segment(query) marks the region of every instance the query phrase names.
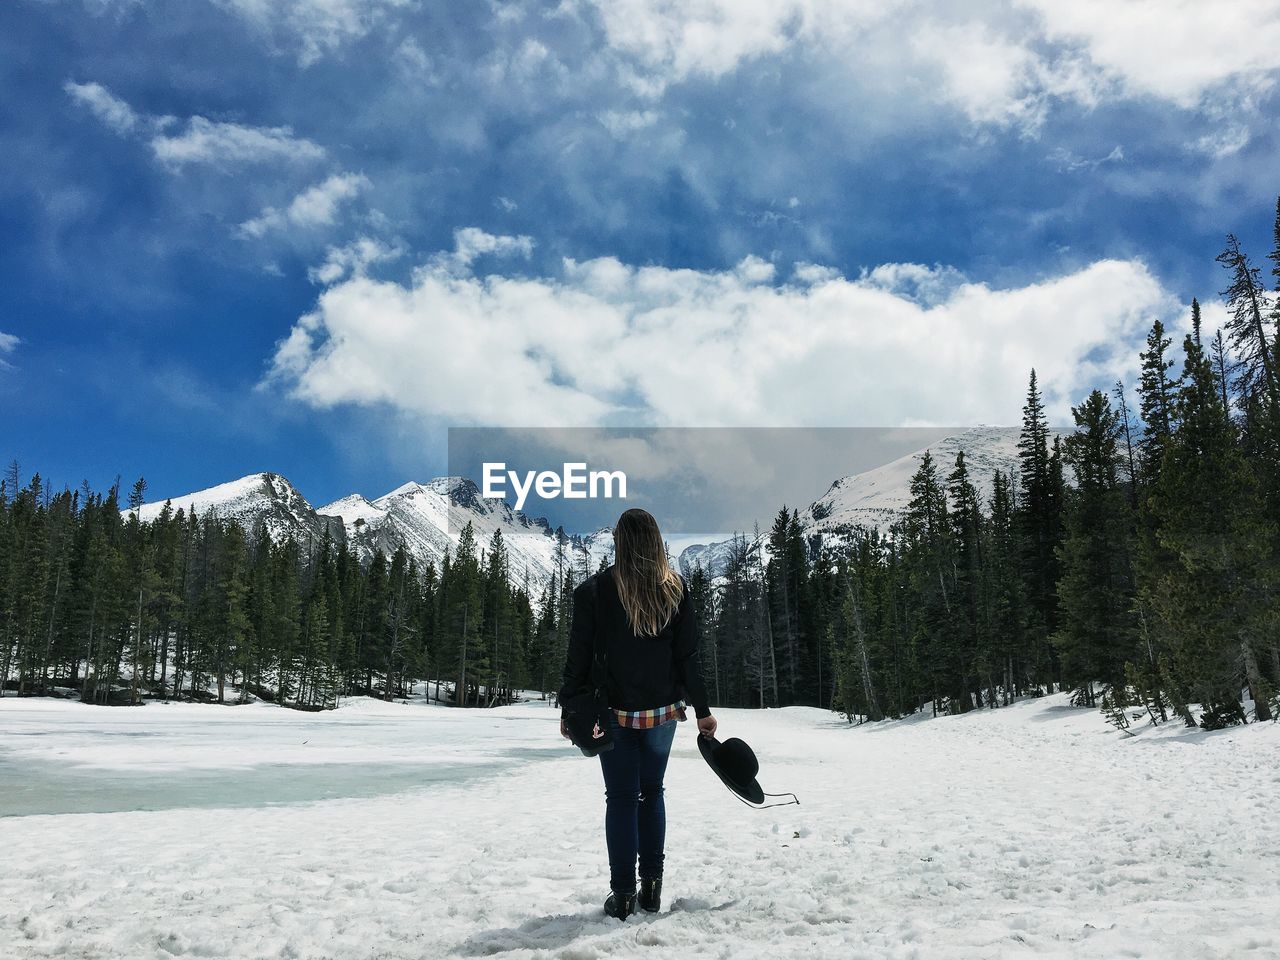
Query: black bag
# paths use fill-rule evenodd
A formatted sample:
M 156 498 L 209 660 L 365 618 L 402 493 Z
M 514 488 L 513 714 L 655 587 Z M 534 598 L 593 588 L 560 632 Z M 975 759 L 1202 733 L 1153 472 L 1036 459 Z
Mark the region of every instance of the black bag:
M 606 685 L 606 657 L 601 641 L 599 629 L 594 632 L 592 644 L 593 650 L 589 688 L 562 702 L 565 724 L 571 740 L 580 750 L 584 756 L 592 757 L 612 749 L 614 744 L 610 723 L 612 712 L 608 703 Z M 598 602 L 598 580 L 593 577 L 591 589 L 593 603 Z

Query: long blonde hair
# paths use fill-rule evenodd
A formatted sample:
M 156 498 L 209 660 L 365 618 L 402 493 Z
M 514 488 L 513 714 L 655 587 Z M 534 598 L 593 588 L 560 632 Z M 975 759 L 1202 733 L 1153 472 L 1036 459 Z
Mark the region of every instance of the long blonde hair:
M 615 581 L 619 597 L 633 631 L 640 636 L 655 636 L 667 625 L 679 604 L 683 589 L 681 578 L 668 564 L 664 542 L 655 518 L 644 509 L 634 508 L 623 512 L 614 530 L 615 560 Z

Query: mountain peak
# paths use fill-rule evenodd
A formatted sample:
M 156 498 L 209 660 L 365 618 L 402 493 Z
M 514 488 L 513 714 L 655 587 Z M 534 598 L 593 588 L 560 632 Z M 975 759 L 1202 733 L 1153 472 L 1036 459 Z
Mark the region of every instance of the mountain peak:
M 338 517 L 349 527 L 357 527 L 381 518 L 385 515 L 385 511 L 357 492 L 332 502 L 316 510 L 321 515 Z
M 275 541 L 290 537 L 304 544 L 321 539 L 327 534 L 335 539 L 344 538 L 343 523 L 335 517 L 323 516 L 312 507 L 292 483 L 280 473 L 264 471 L 191 493 L 143 504 L 138 511 L 139 519 L 147 523 L 159 517 L 166 503 L 171 503 L 174 511 L 179 510 L 202 517 L 210 514 L 239 523 L 250 535 L 261 525 Z M 125 516 L 133 511 L 124 510 Z
M 432 480 L 425 486 L 434 492 L 452 496 L 456 496 L 460 493 L 468 494 L 479 489 L 475 482 L 466 477 L 454 476 L 444 476 Z
M 901 517 L 911 499 L 911 481 L 927 449 L 945 476 L 958 451 L 964 452 L 972 482 L 983 499 L 990 497 L 995 472 L 1016 473 L 1018 458 L 1017 429 L 984 425 L 964 430 L 941 438 L 928 446 L 877 467 L 836 479 L 821 496 L 799 513 L 806 538 L 839 542 L 855 528 L 876 528 L 884 533 Z M 702 565 L 713 577 L 721 575 L 731 552 L 732 541 L 687 546 L 677 559 L 681 572 L 686 574 L 696 565 Z M 752 546 L 767 562 L 768 536 L 763 535 Z

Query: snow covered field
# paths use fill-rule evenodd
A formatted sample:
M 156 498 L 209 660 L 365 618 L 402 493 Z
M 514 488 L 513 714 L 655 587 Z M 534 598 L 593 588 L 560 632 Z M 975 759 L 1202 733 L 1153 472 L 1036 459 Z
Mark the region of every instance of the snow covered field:
M 0 844 L 0 954 L 6 957 L 430 958 L 488 956 L 582 960 L 611 957 L 836 958 L 1146 957 L 1157 958 L 1280 958 L 1279 725 L 1267 724 L 1209 734 L 1167 728 L 1128 739 L 1058 696 L 996 712 L 850 728 L 828 713 L 806 709 L 721 712 L 721 736 L 742 735 L 761 756 L 764 789 L 797 792 L 803 804 L 756 812 L 737 803 L 699 759 L 692 722 L 679 730 L 668 777 L 668 858 L 664 911 L 619 924 L 600 913 L 607 887 L 600 769 L 558 740 L 555 712 L 537 703 L 484 712 L 356 700 L 329 714 L 303 714 L 259 704 L 235 708 L 176 704 L 107 709 L 53 701 L 0 700 Z

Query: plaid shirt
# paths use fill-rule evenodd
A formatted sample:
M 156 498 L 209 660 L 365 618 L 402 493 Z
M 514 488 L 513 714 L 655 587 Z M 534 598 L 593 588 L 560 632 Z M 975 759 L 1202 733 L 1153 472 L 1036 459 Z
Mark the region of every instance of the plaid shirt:
M 634 711 L 613 710 L 620 726 L 638 729 L 649 729 L 660 725 L 674 718 L 682 721 L 686 719 L 685 703 L 681 700 L 665 707 Z

